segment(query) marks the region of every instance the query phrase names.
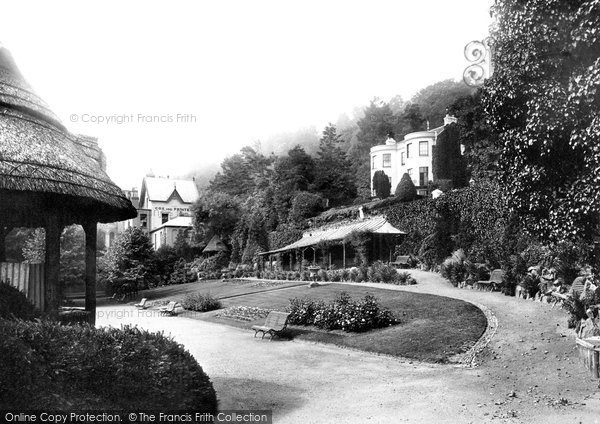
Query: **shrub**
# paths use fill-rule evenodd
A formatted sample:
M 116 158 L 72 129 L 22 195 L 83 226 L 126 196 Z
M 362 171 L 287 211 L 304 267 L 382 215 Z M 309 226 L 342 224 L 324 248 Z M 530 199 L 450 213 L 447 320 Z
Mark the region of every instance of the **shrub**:
M 216 413 L 217 405 L 216 395 L 210 380 L 190 353 L 172 339 L 158 333 L 152 333 L 132 327 L 98 329 L 88 326 L 63 326 L 54 322 L 33 322 L 0 320 L 0 355 L 4 364 L 0 369 L 0 381 L 4 382 L 0 396 L 0 409 L 27 409 L 34 405 L 38 409 L 66 410 L 87 409 L 184 409 Z
M 379 170 L 374 173 L 372 181 L 372 185 L 375 192 L 376 196 L 380 198 L 380 199 L 384 199 L 389 197 L 391 193 L 391 185 L 390 180 L 386 174 L 383 170 Z
M 528 297 L 532 298 L 536 295 L 539 290 L 539 278 L 532 276 L 534 275 L 527 274 L 521 279 L 520 285 L 525 291 L 528 295 Z
M 39 312 L 23 293 L 16 288 L 4 282 L 0 282 L 0 318 L 7 319 L 11 319 L 32 320 L 40 316 Z
M 417 284 L 416 280 L 407 272 L 399 272 L 395 283 L 399 285 L 412 285 Z
M 209 294 L 204 295 L 200 293 L 187 293 L 182 301 L 182 305 L 185 309 L 200 312 L 205 312 L 214 310 L 222 308 L 222 305 L 220 301 Z
M 452 283 L 456 287 L 458 284 L 467 280 L 469 276 L 469 268 L 471 267 L 471 263 L 467 260 L 464 251 L 461 248 L 453 253 L 451 257 L 447 258 L 441 265 L 440 270 L 441 275 Z
M 417 193 L 416 188 L 410 176 L 405 172 L 402 177 L 395 190 L 395 195 L 399 200 L 404 201 L 409 201 L 413 200 L 417 198 Z
M 290 324 L 301 325 L 313 325 L 316 312 L 325 306 L 323 302 L 314 300 L 310 298 L 306 297 L 304 298 L 296 298 L 290 299 L 290 305 L 289 309 L 290 314 L 288 319 Z
M 367 273 L 369 282 L 395 283 L 398 277 L 398 273 L 395 268 L 380 261 L 375 261 L 369 269 Z
M 197 279 L 197 274 L 191 271 L 191 265 L 181 258 L 175 264 L 172 272 L 169 279 L 169 284 L 182 284 L 192 282 Z

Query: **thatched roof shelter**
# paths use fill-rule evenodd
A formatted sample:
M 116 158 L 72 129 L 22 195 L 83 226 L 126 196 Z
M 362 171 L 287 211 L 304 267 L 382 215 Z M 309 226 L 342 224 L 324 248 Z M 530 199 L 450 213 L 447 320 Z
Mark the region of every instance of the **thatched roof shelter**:
M 97 222 L 112 222 L 135 217 L 137 213 L 130 202 L 106 174 L 104 156 L 94 138 L 70 134 L 44 102 L 38 97 L 24 80 L 7 49 L 0 47 L 0 197 L 10 193 L 13 200 L 10 205 L 2 201 L 3 220 L 10 219 L 21 225 L 42 226 L 49 209 L 57 209 L 67 224 L 91 219 Z M 16 214 L 25 207 L 27 212 L 25 217 Z
M 208 255 L 215 254 L 221 252 L 225 252 L 229 251 L 229 250 L 223 241 L 222 241 L 218 235 L 214 235 L 209 241 L 206 247 L 203 249 L 202 253 Z
M 106 174 L 105 158 L 94 138 L 69 133 L 49 107 L 32 89 L 22 76 L 8 50 L 0 45 L 0 237 L 0 261 L 3 261 L 4 236 L 11 228 L 22 226 L 46 228 L 46 283 L 50 307 L 58 309 L 61 289 L 58 285 L 58 260 L 60 252 L 60 234 L 64 226 L 75 223 L 83 226 L 86 233 L 86 248 L 88 271 L 86 275 L 86 310 L 91 303 L 95 312 L 95 252 L 96 224 L 124 220 L 137 216 L 135 208 Z

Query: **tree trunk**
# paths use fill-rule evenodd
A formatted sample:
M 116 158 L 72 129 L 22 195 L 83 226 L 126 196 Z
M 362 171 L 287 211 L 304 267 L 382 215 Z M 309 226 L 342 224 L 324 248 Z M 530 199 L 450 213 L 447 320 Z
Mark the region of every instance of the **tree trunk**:
M 96 257 L 97 251 L 97 224 L 95 222 L 83 224 L 83 228 L 85 232 L 85 308 L 88 313 L 88 321 L 91 325 L 95 325 L 96 315 L 96 287 L 97 265 Z

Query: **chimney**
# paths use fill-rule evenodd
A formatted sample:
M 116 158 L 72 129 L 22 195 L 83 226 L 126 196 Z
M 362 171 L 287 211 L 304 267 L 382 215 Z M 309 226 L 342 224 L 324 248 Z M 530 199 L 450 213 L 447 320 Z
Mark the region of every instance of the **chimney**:
M 457 122 L 457 118 L 451 115 L 447 114 L 446 115 L 444 118 L 444 126 Z

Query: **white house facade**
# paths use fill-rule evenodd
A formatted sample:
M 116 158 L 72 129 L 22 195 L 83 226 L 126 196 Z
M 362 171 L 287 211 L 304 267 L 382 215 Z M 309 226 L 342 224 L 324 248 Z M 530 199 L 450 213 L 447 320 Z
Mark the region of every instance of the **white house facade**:
M 428 195 L 427 189 L 428 183 L 434 179 L 432 168 L 433 148 L 436 144 L 438 135 L 442 133 L 446 125 L 456 122 L 456 118 L 447 115 L 444 119 L 444 125 L 435 129 L 410 133 L 406 135 L 403 140 L 397 141 L 392 138 L 388 138 L 385 144 L 375 146 L 370 149 L 371 170 L 370 174 L 372 195 L 375 195 L 373 187 L 373 177 L 376 171 L 383 171 L 390 179 L 392 194 L 405 172 L 409 175 L 416 187 L 419 195 Z

